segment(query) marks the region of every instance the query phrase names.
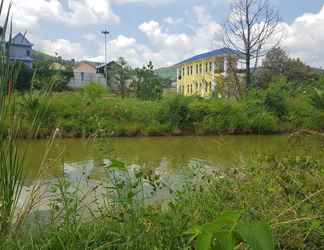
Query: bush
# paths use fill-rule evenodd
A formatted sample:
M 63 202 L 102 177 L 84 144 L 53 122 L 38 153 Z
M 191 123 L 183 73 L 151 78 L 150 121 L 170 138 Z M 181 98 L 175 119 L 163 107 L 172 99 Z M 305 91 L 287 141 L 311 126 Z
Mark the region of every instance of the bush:
M 166 97 L 159 101 L 144 101 L 133 98 L 123 98 L 108 96 L 107 91 L 102 85 L 92 84 L 77 92 L 69 92 L 55 93 L 51 100 L 51 104 L 44 113 L 46 118 L 42 125 L 42 132 L 43 136 L 49 136 L 57 126 L 62 129 L 62 135 L 67 137 L 76 136 L 84 136 L 95 134 L 102 136 L 176 135 L 197 134 L 201 135 L 254 133 L 263 134 L 283 132 L 301 129 L 323 129 L 324 125 L 322 121 L 322 110 L 306 96 L 301 94 L 289 97 L 285 94 L 280 94 L 280 88 L 274 88 L 253 92 L 244 100 L 239 101 L 227 99 L 212 99 L 208 100 L 195 97 Z M 37 93 L 19 95 L 20 111 L 25 120 L 24 128 L 28 128 L 35 113 L 42 109 L 42 104 L 38 102 Z
M 238 133 L 242 133 L 247 132 L 248 126 L 248 118 L 246 110 L 246 105 L 243 103 L 238 103 L 227 101 L 223 101 L 219 100 L 210 102 L 205 106 L 201 106 L 197 105 L 191 106 L 191 111 L 192 117 L 196 122 L 197 133 L 202 135 L 211 134 L 220 134 L 225 133 L 229 134 Z M 199 118 L 203 120 L 200 123 L 199 119 L 195 119 L 195 118 L 199 117 L 199 114 L 204 114 Z
M 287 120 L 289 130 L 295 130 L 301 128 L 314 128 L 312 114 L 314 114 L 315 110 L 307 99 L 303 96 L 297 96 L 293 98 L 289 98 L 287 102 L 287 114 L 285 120 Z
M 178 97 L 173 97 L 165 98 L 165 99 L 161 101 L 161 108 L 159 114 L 159 120 L 162 124 L 163 123 L 171 124 L 174 130 L 178 129 L 182 130 L 186 130 L 187 129 L 192 128 L 192 123 L 191 125 L 188 119 L 189 113 L 189 104 L 191 99 L 189 98 L 177 96 Z
M 252 133 L 261 134 L 267 134 L 272 133 L 279 132 L 278 119 L 272 114 L 268 112 L 265 111 L 257 113 L 250 117 L 250 128 Z
M 311 124 L 313 129 L 320 130 L 324 130 L 324 111 L 315 110 L 311 115 Z
M 310 95 L 311 103 L 316 109 L 319 109 L 324 110 L 324 91 L 319 89 L 314 89 L 312 92 L 311 97 Z
M 102 97 L 107 95 L 108 91 L 106 87 L 101 84 L 97 83 L 91 83 L 86 86 L 82 88 L 82 93 L 88 97 L 92 99 L 97 98 L 102 98 Z
M 272 112 L 276 114 L 279 118 L 283 118 L 287 113 L 287 102 L 288 94 L 284 87 L 284 85 L 280 83 L 276 83 L 278 84 L 273 84 L 265 91 L 264 104 L 264 105 L 269 112 Z
M 20 91 L 24 91 L 29 90 L 31 86 L 32 80 L 34 73 L 34 71 L 28 67 L 28 66 L 23 63 L 15 63 L 18 65 L 16 66 L 19 70 L 18 71 L 18 75 L 15 84 L 15 89 L 19 90 Z

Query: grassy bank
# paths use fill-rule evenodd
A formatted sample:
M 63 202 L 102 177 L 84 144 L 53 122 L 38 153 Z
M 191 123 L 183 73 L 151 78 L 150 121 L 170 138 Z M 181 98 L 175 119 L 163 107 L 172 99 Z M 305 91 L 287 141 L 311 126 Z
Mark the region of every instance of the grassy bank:
M 251 92 L 244 100 L 220 99 L 214 98 L 207 100 L 196 97 L 165 97 L 159 101 L 144 101 L 134 98 L 124 98 L 114 97 L 90 88 L 79 92 L 72 92 L 54 93 L 51 99 L 49 108 L 48 101 L 43 99 L 36 94 L 20 96 L 18 101 L 20 105 L 20 115 L 23 119 L 23 124 L 26 132 L 21 134 L 26 136 L 36 113 L 45 113 L 45 118 L 39 130 L 39 137 L 47 137 L 58 127 L 62 137 L 78 137 L 95 135 L 100 136 L 147 136 L 170 135 L 204 135 L 227 134 L 265 134 L 289 132 L 301 129 L 323 130 L 324 126 L 324 109 L 323 104 L 324 96 L 313 91 L 306 93 L 291 95 L 279 84 L 272 88 Z
M 272 227 L 275 249 L 321 249 L 324 244 L 324 195 L 324 180 L 323 169 L 318 162 L 307 157 L 299 156 L 288 156 L 279 158 L 275 156 L 264 156 L 256 159 L 254 164 L 226 170 L 218 169 L 213 170 L 202 168 L 197 172 L 197 165 L 188 181 L 184 185 L 182 189 L 172 193 L 166 208 L 156 204 L 152 206 L 145 206 L 136 194 L 136 190 L 141 189 L 144 182 L 149 184 L 152 188 L 153 196 L 162 184 L 155 173 L 137 172 L 136 176 L 131 185 L 127 182 L 115 179 L 113 192 L 117 195 L 115 201 L 102 208 L 98 214 L 85 218 L 79 213 L 80 199 L 73 192 L 69 191 L 67 183 L 62 182 L 56 186 L 56 197 L 53 201 L 53 208 L 51 218 L 56 218 L 50 223 L 36 223 L 0 242 L 1 249 L 193 249 L 197 242 L 195 237 L 187 234 L 189 230 L 205 223 L 211 223 L 226 211 L 238 212 L 240 216 L 240 222 L 246 225 L 262 221 Z M 237 249 L 248 249 L 240 241 L 236 240 Z M 107 194 L 111 192 L 112 179 L 103 186 L 110 186 L 107 190 Z M 251 225 L 250 232 L 255 238 L 254 232 Z M 256 238 L 263 237 L 260 233 Z

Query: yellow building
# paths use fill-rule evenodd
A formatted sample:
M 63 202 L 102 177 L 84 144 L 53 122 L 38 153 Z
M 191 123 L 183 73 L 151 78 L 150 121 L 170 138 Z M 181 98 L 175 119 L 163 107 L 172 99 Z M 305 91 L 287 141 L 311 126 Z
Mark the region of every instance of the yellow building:
M 191 96 L 199 96 L 206 97 L 211 96 L 217 85 L 218 79 L 223 79 L 227 76 L 228 72 L 229 64 L 228 66 L 229 60 L 233 61 L 237 54 L 234 50 L 227 48 L 222 48 L 192 57 L 181 62 L 176 65 L 177 71 L 177 91 L 178 95 Z M 236 65 L 238 60 L 234 60 Z

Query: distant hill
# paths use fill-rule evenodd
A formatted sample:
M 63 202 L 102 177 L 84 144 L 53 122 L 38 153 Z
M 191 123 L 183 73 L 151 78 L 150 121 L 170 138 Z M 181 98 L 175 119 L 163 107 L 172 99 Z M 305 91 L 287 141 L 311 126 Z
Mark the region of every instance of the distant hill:
M 172 66 L 170 67 L 166 67 L 160 68 L 154 71 L 161 77 L 166 78 L 167 78 L 173 81 L 176 81 L 176 68 Z
M 32 52 L 32 56 L 34 60 L 39 61 L 56 61 L 56 58 L 55 57 L 39 51 L 33 50 Z
M 47 61 L 54 62 L 58 62 L 62 64 L 73 65 L 75 64 L 75 62 L 72 58 L 72 60 L 61 59 L 63 58 L 59 57 L 52 56 L 40 51 L 33 50 L 32 52 L 32 56 L 34 60 L 35 61 L 42 62 Z
M 320 74 L 324 74 L 324 69 L 318 68 L 316 68 L 312 67 L 312 70 L 316 73 Z

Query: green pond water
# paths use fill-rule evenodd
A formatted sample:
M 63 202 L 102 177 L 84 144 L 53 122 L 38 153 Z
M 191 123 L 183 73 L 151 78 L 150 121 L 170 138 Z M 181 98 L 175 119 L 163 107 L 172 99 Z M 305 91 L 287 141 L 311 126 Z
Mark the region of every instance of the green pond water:
M 86 166 L 86 174 L 93 179 L 99 179 L 103 174 L 103 162 L 112 159 L 117 159 L 122 161 L 129 165 L 136 165 L 143 166 L 147 168 L 159 169 L 171 173 L 176 173 L 181 169 L 185 169 L 188 164 L 193 161 L 201 161 L 213 167 L 239 167 L 244 166 L 254 160 L 259 154 L 283 154 L 294 153 L 311 155 L 321 160 L 323 159 L 324 139 L 308 137 L 293 139 L 287 136 L 225 136 L 203 137 L 156 137 L 134 138 L 115 138 L 104 140 L 92 140 L 72 139 L 56 140 L 43 167 L 44 169 L 42 178 L 53 178 L 61 175 L 67 172 L 72 172 L 82 167 Z M 27 176 L 28 182 L 32 182 L 39 177 L 38 173 L 48 142 L 43 140 L 37 140 L 33 141 L 25 140 L 21 142 L 21 146 L 27 149 L 26 162 Z

